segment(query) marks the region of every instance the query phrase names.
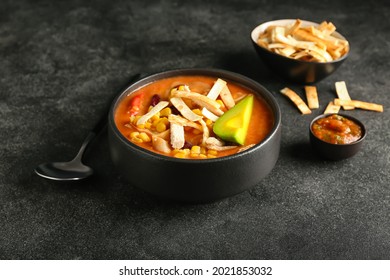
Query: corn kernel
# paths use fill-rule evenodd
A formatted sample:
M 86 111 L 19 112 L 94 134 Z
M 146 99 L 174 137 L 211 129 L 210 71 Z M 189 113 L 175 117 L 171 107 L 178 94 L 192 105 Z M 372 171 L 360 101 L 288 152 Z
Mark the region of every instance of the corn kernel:
M 151 140 L 151 139 L 147 133 L 143 132 L 141 132 L 138 137 L 139 138 L 144 142 L 150 142 Z
M 161 117 L 165 117 L 169 116 L 172 112 L 171 108 L 167 107 L 165 108 L 160 111 L 160 115 Z
M 141 124 L 137 125 L 138 128 L 143 129 L 145 128 L 145 124 Z
M 134 138 L 139 136 L 140 133 L 136 131 L 130 133 L 130 138 Z
M 165 117 L 163 117 L 159 119 L 159 122 L 161 122 L 165 124 L 167 126 L 169 123 L 168 119 Z
M 191 110 L 196 114 L 200 116 L 202 116 L 202 113 L 200 109 L 196 108 L 196 109 Z
M 201 148 L 202 147 L 198 146 L 195 145 L 191 147 L 191 154 L 200 154 Z
M 222 106 L 220 107 L 224 107 L 225 106 L 222 100 L 218 99 L 216 100 L 217 102 L 218 103 Z
M 152 126 L 153 125 L 149 122 L 146 122 L 144 125 L 144 126 L 146 129 L 150 129 Z
M 209 154 L 207 156 L 205 155 L 201 155 L 206 157 L 209 158 L 215 158 L 218 156 Z
M 156 126 L 156 131 L 158 132 L 162 132 L 166 130 L 167 129 L 165 124 L 162 122 L 158 122 Z
M 213 123 L 213 121 L 209 119 L 206 119 L 205 122 L 207 126 L 211 126 Z
M 151 119 L 152 121 L 157 120 L 160 118 L 160 112 L 157 112 L 156 114 L 151 117 Z
M 141 138 L 137 137 L 130 140 L 134 141 L 132 142 L 139 143 L 143 143 L 144 142 Z
M 211 150 L 211 149 L 207 151 L 207 155 L 211 155 L 216 156 L 218 153 L 219 152 L 215 150 Z
M 198 158 L 203 159 L 207 158 L 209 157 L 204 154 L 200 154 L 199 153 Z
M 207 151 L 205 147 L 201 147 L 200 152 L 202 154 L 206 155 Z
M 173 156 L 176 158 L 186 158 L 186 155 L 184 153 L 180 152 L 177 153 Z

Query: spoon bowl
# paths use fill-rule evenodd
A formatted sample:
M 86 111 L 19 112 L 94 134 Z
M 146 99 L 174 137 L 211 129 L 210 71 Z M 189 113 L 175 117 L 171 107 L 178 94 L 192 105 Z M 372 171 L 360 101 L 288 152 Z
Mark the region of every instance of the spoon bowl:
M 66 162 L 55 162 L 43 163 L 36 167 L 35 172 L 38 175 L 44 178 L 53 180 L 62 181 L 79 180 L 87 178 L 93 174 L 93 170 L 91 167 L 87 166 L 82 163 L 82 158 L 85 151 L 90 142 L 106 127 L 107 123 L 107 116 L 109 110 L 107 108 L 107 112 L 103 115 L 99 121 L 93 129 L 87 136 L 84 141 L 78 153 L 72 161 Z M 135 82 L 141 75 L 137 74 L 130 79 L 131 83 Z
M 38 175 L 47 179 L 58 180 L 60 181 L 79 180 L 89 177 L 93 174 L 93 169 L 85 165 L 81 162 L 77 162 L 73 160 L 69 162 L 56 162 L 40 164 L 35 170 Z

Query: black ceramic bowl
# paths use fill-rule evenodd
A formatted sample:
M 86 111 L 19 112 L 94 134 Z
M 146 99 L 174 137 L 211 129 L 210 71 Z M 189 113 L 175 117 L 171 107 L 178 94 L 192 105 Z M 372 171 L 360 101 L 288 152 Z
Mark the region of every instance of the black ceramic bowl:
M 191 202 L 205 202 L 217 200 L 234 195 L 249 189 L 259 183 L 273 168 L 278 158 L 279 154 L 281 135 L 281 113 L 277 102 L 271 93 L 258 83 L 244 76 L 227 71 L 212 69 L 182 69 L 163 72 L 146 77 L 135 83 L 119 95 L 113 103 L 109 115 L 108 133 L 109 139 L 109 146 L 112 160 L 118 171 L 133 185 L 149 193 L 172 200 Z M 141 87 L 158 80 L 179 75 L 201 75 L 217 77 L 240 84 L 250 89 L 265 100 L 273 112 L 274 124 L 270 133 L 262 142 L 243 152 L 229 156 L 211 159 L 179 159 L 158 154 L 142 148 L 132 143 L 123 136 L 115 125 L 114 116 L 117 106 L 126 95 Z
M 339 115 L 353 121 L 354 122 L 361 127 L 362 135 L 358 140 L 349 144 L 334 144 L 326 142 L 316 137 L 313 133 L 312 127 L 315 121 L 333 114 L 323 114 L 318 116 L 311 121 L 309 129 L 311 146 L 317 154 L 326 159 L 333 160 L 342 160 L 354 156 L 361 148 L 364 140 L 366 136 L 366 130 L 364 124 L 357 119 L 353 117 L 343 114 L 338 114 Z
M 289 58 L 275 53 L 258 45 L 257 40 L 260 34 L 264 32 L 268 26 L 276 25 L 281 26 L 288 25 L 294 23 L 296 19 L 282 19 L 280 20 L 269 21 L 259 25 L 252 30 L 251 35 L 251 40 L 255 49 L 259 56 L 270 69 L 281 77 L 291 82 L 298 84 L 314 84 L 327 77 L 337 70 L 341 64 L 345 61 L 348 56 L 349 52 L 345 55 L 338 59 L 330 62 L 310 62 Z M 313 22 L 302 20 L 302 26 L 317 26 L 318 24 Z M 345 39 L 342 35 L 334 31 L 333 35 L 340 38 Z

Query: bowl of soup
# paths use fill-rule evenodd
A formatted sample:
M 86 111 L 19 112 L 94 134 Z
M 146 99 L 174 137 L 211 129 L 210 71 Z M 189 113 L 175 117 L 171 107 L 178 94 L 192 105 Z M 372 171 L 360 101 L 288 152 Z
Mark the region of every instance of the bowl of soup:
M 271 70 L 282 78 L 297 84 L 314 84 L 329 76 L 333 73 L 344 63 L 348 56 L 350 49 L 349 43 L 345 37 L 336 31 L 336 27 L 333 23 L 324 21 L 320 23 L 297 19 L 280 19 L 265 22 L 255 27 L 251 32 L 251 41 L 257 53 L 261 59 Z
M 313 148 L 321 157 L 331 160 L 342 160 L 354 156 L 361 148 L 366 135 L 366 130 L 364 125 L 357 118 L 343 114 L 324 114 L 318 116 L 311 121 L 309 132 L 310 130 L 310 141 Z
M 109 114 L 108 133 L 111 158 L 119 173 L 123 175 L 130 184 L 156 196 L 168 199 L 191 202 L 204 202 L 217 200 L 238 194 L 255 186 L 271 172 L 279 156 L 281 132 L 281 113 L 277 101 L 269 91 L 257 82 L 239 74 L 219 69 L 177 69 L 154 74 L 146 77 L 131 85 L 114 100 Z

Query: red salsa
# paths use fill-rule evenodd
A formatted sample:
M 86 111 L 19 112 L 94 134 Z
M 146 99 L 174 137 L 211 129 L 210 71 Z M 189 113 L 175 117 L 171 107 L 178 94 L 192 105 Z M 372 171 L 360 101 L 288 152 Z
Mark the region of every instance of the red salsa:
M 335 114 L 333 114 L 315 121 L 312 126 L 312 131 L 315 136 L 320 139 L 326 142 L 333 144 L 348 144 L 354 142 L 358 140 L 362 137 L 362 131 L 361 126 L 349 119 L 345 117 Z

